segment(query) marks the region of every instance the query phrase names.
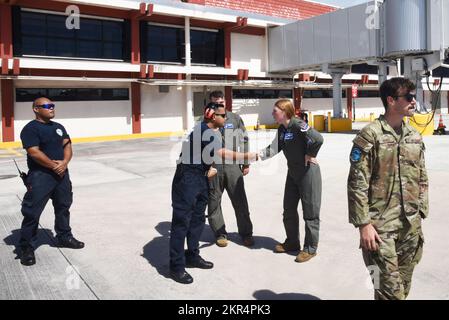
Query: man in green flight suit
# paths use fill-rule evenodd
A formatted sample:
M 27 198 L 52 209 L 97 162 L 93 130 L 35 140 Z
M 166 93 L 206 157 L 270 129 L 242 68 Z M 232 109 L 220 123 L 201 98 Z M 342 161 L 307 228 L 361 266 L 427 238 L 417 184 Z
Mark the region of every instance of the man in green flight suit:
M 224 160 L 224 164 L 216 164 L 217 174 L 210 182 L 210 186 L 208 206 L 208 218 L 209 224 L 215 235 L 216 239 L 216 244 L 220 247 L 227 247 L 227 233 L 221 206 L 221 202 L 224 190 L 226 189 L 234 209 L 237 222 L 238 232 L 244 245 L 249 247 L 254 245 L 253 230 L 244 184 L 244 176 L 249 173 L 249 161 L 244 161 Z M 230 111 L 226 111 L 226 120 L 222 132 L 225 148 L 237 152 L 249 152 L 248 137 L 243 121 L 239 115 Z M 222 91 L 212 91 L 209 98 L 211 102 L 225 105 L 224 95 Z
M 414 267 L 421 259 L 424 240 L 420 221 L 428 216 L 428 180 L 425 167 L 424 154 L 425 149 L 422 137 L 416 129 L 404 122 L 403 118 L 413 116 L 416 104 L 415 86 L 410 80 L 402 78 L 393 78 L 381 84 L 380 95 L 386 112 L 372 123 L 363 128 L 353 141 L 353 145 L 350 155 L 351 165 L 348 180 L 348 193 L 349 221 L 360 230 L 360 240 L 364 261 L 369 271 L 373 273 L 373 280 L 376 300 L 397 299 L 405 299 L 409 294 Z

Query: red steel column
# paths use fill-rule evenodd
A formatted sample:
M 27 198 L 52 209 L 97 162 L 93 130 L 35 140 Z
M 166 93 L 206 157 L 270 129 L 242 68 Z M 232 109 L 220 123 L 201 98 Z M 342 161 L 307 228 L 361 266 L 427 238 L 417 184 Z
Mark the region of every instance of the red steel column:
M 133 134 L 137 134 L 141 133 L 141 85 L 138 83 L 135 82 L 131 83 L 131 93 L 132 115 L 132 132 Z
M 232 87 L 230 86 L 226 86 L 225 88 L 225 92 L 226 110 L 228 111 L 232 111 Z
M 140 64 L 140 24 L 138 19 L 134 17 L 134 18 L 131 19 L 131 63 L 134 64 Z
M 224 47 L 225 55 L 224 68 L 231 68 L 231 31 L 227 30 L 225 30 L 224 33 Z
M 348 117 L 352 122 L 353 117 L 353 113 L 352 106 L 353 102 L 352 93 L 352 88 L 347 88 L 346 91 L 347 105 Z
M 1 98 L 2 120 L 2 137 L 3 135 L 2 142 L 10 142 L 14 141 L 14 107 L 13 80 L 9 79 L 1 79 Z
M 10 5 L 0 4 L 0 58 L 9 58 L 7 59 L 13 58 L 12 32 L 12 20 L 11 7 Z
M 303 93 L 303 89 L 301 88 L 294 88 L 293 92 L 294 94 L 294 101 L 295 115 L 298 116 L 301 111 L 301 106 Z

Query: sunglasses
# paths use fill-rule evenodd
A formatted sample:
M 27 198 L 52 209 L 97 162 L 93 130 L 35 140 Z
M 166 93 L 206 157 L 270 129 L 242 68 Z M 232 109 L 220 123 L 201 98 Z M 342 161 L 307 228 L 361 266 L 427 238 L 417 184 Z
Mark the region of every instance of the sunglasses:
M 223 118 L 226 118 L 226 114 L 221 114 L 215 113 L 215 116 L 219 116 Z
M 395 96 L 396 99 L 400 97 L 404 97 L 408 102 L 412 102 L 414 98 L 416 100 L 417 95 L 416 94 L 406 93 L 408 94 L 397 96 Z
M 34 107 L 46 109 L 48 110 L 52 110 L 55 109 L 55 104 L 50 103 L 48 104 L 37 105 Z

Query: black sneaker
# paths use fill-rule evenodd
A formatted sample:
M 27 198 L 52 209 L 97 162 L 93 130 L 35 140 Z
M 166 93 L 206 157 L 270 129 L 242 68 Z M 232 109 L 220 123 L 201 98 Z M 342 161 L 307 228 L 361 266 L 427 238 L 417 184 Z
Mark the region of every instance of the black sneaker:
M 25 266 L 30 266 L 35 264 L 36 262 L 34 253 L 34 249 L 30 246 L 25 246 L 27 247 L 22 247 L 22 250 L 20 260 L 21 264 Z
M 193 281 L 193 279 L 190 274 L 183 270 L 184 271 L 178 271 L 178 272 L 170 270 L 170 277 L 175 281 L 182 284 L 191 284 Z
M 85 244 L 83 242 L 79 241 L 73 237 L 69 237 L 71 238 L 58 238 L 57 245 L 59 247 L 63 248 L 80 249 L 84 248 Z

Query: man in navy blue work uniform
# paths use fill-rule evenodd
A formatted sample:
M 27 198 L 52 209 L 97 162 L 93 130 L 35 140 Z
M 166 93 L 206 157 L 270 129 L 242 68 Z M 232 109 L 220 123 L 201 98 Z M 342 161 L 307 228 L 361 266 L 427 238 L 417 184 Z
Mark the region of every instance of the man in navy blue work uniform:
M 170 276 L 179 283 L 188 284 L 193 282 L 193 278 L 185 271 L 185 267 L 208 269 L 213 268 L 213 263 L 204 260 L 199 254 L 199 240 L 205 224 L 205 211 L 208 201 L 208 194 L 209 188 L 208 179 L 215 175 L 217 171 L 212 165 L 221 163 L 222 159 L 239 160 L 257 160 L 258 155 L 254 153 L 241 153 L 228 150 L 223 148 L 222 136 L 220 130 L 224 126 L 226 115 L 224 104 L 209 103 L 204 110 L 204 120 L 196 125 L 190 135 L 183 143 L 181 156 L 177 166 L 172 186 L 172 202 L 173 212 L 170 241 Z M 184 243 L 187 238 L 187 250 L 184 251 Z
M 31 242 L 37 232 L 40 217 L 49 199 L 52 199 L 55 215 L 55 229 L 58 246 L 75 249 L 82 249 L 85 245 L 73 237 L 69 223 L 70 219 L 69 209 L 72 203 L 72 187 L 68 170 L 68 164 L 72 157 L 71 140 L 65 129 L 61 124 L 51 121 L 55 115 L 55 106 L 49 99 L 42 97 L 33 101 L 33 109 L 36 119 L 28 123 L 21 132 L 22 147 L 27 150 L 27 161 L 29 170 L 27 181 L 27 190 L 22 203 L 22 213 L 24 218 L 22 223 L 20 245 L 22 250 L 21 259 L 22 264 L 28 266 L 35 264 L 36 260 Z

